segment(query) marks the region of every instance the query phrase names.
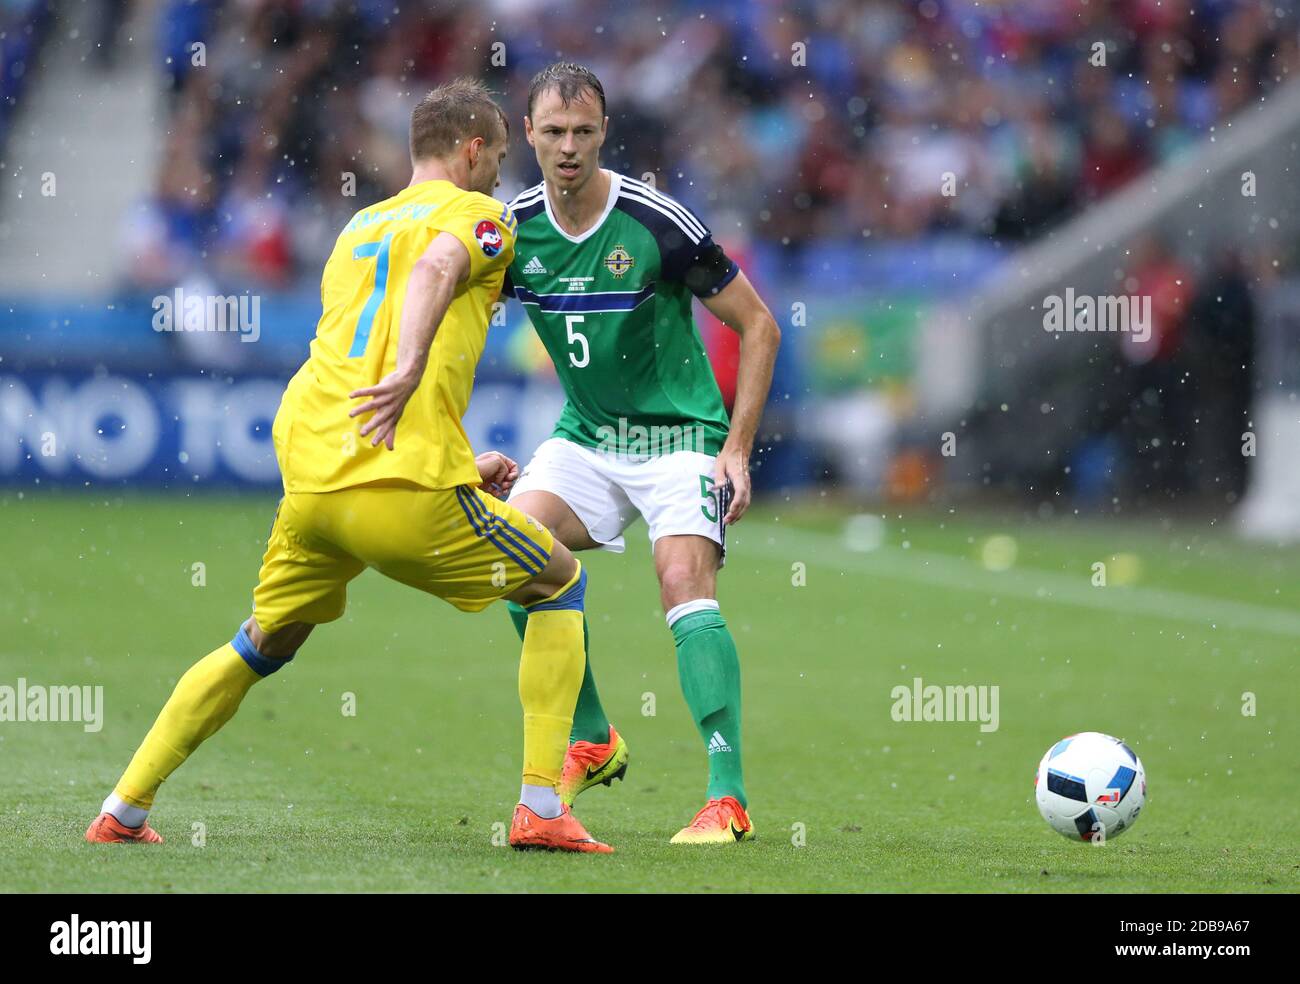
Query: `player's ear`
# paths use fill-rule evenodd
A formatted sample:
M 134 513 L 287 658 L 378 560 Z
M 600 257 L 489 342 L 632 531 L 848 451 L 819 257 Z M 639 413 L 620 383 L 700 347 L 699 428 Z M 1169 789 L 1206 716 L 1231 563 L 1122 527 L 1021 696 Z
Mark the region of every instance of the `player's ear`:
M 531 146 L 535 146 L 534 132 L 532 122 L 530 116 L 525 115 L 524 120 L 524 130 L 527 143 Z

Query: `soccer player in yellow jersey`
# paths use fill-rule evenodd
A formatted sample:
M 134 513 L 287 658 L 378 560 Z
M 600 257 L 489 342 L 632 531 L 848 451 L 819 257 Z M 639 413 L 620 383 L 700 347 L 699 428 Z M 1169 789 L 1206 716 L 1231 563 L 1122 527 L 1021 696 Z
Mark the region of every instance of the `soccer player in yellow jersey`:
M 92 842 L 161 842 L 146 820 L 161 783 L 205 740 L 231 718 L 250 687 L 291 660 L 315 626 L 343 615 L 347 583 L 368 567 L 474 613 L 505 597 L 529 611 L 518 680 L 524 716 L 523 786 L 508 840 L 515 847 L 606 853 L 613 849 L 592 839 L 557 794 L 583 668 L 583 612 L 586 575 L 573 555 L 544 527 L 502 501 L 519 474 L 516 464 L 495 451 L 475 457 L 462 426 L 492 309 L 513 253 L 516 220 L 492 197 L 509 134 L 506 119 L 481 83 L 462 79 L 432 90 L 413 110 L 411 128 L 412 181 L 402 193 L 357 213 L 342 231 L 322 274 L 322 316 L 308 359 L 288 385 L 272 431 L 284 488 L 253 598 L 253 613 L 234 637 L 186 671 L 85 837 Z

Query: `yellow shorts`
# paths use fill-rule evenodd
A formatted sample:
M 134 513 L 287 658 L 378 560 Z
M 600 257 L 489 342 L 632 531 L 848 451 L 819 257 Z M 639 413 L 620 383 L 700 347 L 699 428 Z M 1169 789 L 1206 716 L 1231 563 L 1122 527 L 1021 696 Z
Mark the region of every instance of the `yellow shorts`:
M 547 529 L 512 506 L 469 486 L 434 491 L 406 485 L 369 485 L 324 493 L 286 493 L 278 509 L 254 594 L 254 618 L 268 635 L 293 622 L 318 624 L 338 619 L 346 608 L 346 584 L 368 567 L 393 579 L 439 597 L 464 611 L 478 611 L 522 586 L 546 568 L 555 542 Z

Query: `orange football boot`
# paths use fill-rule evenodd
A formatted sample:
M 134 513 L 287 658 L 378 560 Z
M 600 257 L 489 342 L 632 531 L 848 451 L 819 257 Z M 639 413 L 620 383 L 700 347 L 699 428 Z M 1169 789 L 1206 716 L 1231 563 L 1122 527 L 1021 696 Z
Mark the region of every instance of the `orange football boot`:
M 711 799 L 695 816 L 691 823 L 671 838 L 670 844 L 719 844 L 753 840 L 755 835 L 752 822 L 745 809 L 734 797 L 726 796 L 719 799 Z
M 164 838 L 148 825 L 147 821 L 138 828 L 130 828 L 123 825 L 110 813 L 105 812 L 100 814 L 91 824 L 85 833 L 85 839 L 92 843 L 162 843 Z
M 622 780 L 627 770 L 628 750 L 626 743 L 611 724 L 608 743 L 596 743 L 580 740 L 570 745 L 566 755 L 558 791 L 561 801 L 570 806 L 581 792 L 599 783 L 608 786 L 616 779 Z
M 577 818 L 573 816 L 568 805 L 564 803 L 561 815 L 551 819 L 543 818 L 521 803 L 516 806 L 508 839 L 510 845 L 517 850 L 537 849 L 566 851 L 584 853 L 613 853 L 613 847 L 593 839 Z

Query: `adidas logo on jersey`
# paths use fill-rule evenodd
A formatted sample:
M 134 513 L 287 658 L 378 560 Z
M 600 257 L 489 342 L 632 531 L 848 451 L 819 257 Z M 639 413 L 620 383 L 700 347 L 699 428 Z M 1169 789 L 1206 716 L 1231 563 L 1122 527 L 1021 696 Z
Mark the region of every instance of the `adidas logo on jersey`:
M 708 755 L 720 752 L 731 752 L 732 749 L 720 732 L 715 730 L 708 743 Z
M 531 275 L 540 274 L 548 274 L 549 270 L 544 266 L 538 257 L 534 255 L 523 268 L 523 273 Z

